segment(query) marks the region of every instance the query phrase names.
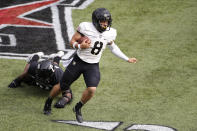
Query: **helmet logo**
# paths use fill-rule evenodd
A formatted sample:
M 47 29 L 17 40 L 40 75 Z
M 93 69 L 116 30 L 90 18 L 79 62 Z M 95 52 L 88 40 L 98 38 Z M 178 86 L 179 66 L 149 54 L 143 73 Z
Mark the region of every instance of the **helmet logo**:
M 105 19 L 107 20 L 111 19 L 110 18 L 109 14 L 104 14 Z

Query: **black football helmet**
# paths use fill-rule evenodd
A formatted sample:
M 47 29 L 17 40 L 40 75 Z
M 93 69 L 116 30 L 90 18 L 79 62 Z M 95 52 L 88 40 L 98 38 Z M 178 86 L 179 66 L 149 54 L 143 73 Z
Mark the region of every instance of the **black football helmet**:
M 100 24 L 101 21 L 108 21 L 108 24 L 109 30 L 112 24 L 112 20 L 110 12 L 106 9 L 104 8 L 97 8 L 94 12 L 93 10 L 92 16 L 92 20 L 93 24 L 98 31 L 102 33 L 103 32 L 108 28 L 103 28 Z
M 37 72 L 36 70 L 38 77 L 47 78 L 51 76 L 54 71 L 54 67 L 51 61 L 47 60 L 46 60 L 39 62 L 37 68 Z

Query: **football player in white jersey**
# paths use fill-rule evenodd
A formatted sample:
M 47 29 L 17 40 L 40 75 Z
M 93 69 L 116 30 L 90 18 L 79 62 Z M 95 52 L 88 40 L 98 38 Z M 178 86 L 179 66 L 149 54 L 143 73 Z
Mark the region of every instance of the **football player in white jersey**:
M 69 90 L 72 83 L 79 78 L 82 73 L 86 84 L 86 88 L 82 95 L 81 100 L 74 106 L 73 110 L 76 116 L 77 121 L 81 123 L 83 120 L 82 116 L 81 111 L 82 106 L 94 96 L 95 92 L 100 80 L 99 62 L 103 51 L 108 46 L 112 53 L 124 60 L 130 63 L 136 63 L 138 59 L 134 58 L 128 58 L 118 47 L 114 42 L 117 34 L 115 29 L 111 28 L 112 20 L 110 12 L 104 8 L 97 8 L 92 14 L 92 22 L 82 22 L 78 27 L 70 42 L 71 47 L 78 50 L 73 59 L 66 69 L 62 78 L 60 82 L 57 86 L 53 88 L 48 98 L 45 103 L 44 110 L 44 114 L 51 114 L 51 104 L 54 97 L 58 95 L 62 91 Z M 84 37 L 88 37 L 88 39 L 85 39 L 80 43 L 77 42 Z

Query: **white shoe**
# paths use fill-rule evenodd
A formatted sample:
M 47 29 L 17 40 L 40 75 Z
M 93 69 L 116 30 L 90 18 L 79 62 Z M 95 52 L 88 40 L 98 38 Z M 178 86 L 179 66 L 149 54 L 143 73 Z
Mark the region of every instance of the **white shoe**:
M 39 56 L 39 60 L 43 55 L 44 57 L 44 53 L 42 52 L 36 52 L 38 53 L 34 53 L 29 56 L 28 57 L 26 61 L 29 62 L 30 62 L 34 55 L 38 55 Z
M 59 51 L 59 52 L 49 55 L 49 59 L 52 59 L 58 56 L 58 57 L 62 57 L 64 54 L 64 52 L 63 51 Z
M 60 51 L 57 53 L 59 57 L 62 57 L 64 54 L 64 52 L 62 51 Z

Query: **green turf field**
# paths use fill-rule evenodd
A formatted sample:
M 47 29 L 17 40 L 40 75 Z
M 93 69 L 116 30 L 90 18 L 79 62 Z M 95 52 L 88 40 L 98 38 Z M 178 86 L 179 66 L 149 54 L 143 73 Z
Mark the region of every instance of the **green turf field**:
M 129 56 L 138 58 L 138 63 L 134 64 L 127 63 L 111 54 L 107 48 L 100 63 L 101 77 L 101 81 L 94 97 L 82 110 L 84 119 L 88 121 L 120 121 L 124 123 L 115 130 L 120 131 L 133 124 L 147 124 L 162 125 L 175 128 L 179 131 L 197 131 L 197 0 L 96 0 L 89 7 L 83 10 L 73 10 L 73 17 L 75 28 L 81 21 L 91 21 L 91 13 L 95 8 L 104 7 L 110 10 L 113 18 L 113 27 L 117 29 L 118 33 L 116 42 L 123 52 Z M 23 84 L 21 88 L 12 89 L 8 89 L 7 86 L 14 78 L 22 72 L 25 64 L 25 60 L 12 60 L 0 59 L 0 130 L 5 131 L 97 131 L 98 129 L 89 128 L 58 123 L 51 122 L 51 120 L 75 120 L 75 116 L 71 111 L 76 102 L 78 102 L 85 87 L 85 85 L 82 77 L 71 86 L 74 94 L 74 99 L 72 103 L 64 109 L 58 109 L 52 108 L 52 116 L 46 116 L 42 114 L 44 104 L 49 92 L 41 89 Z

